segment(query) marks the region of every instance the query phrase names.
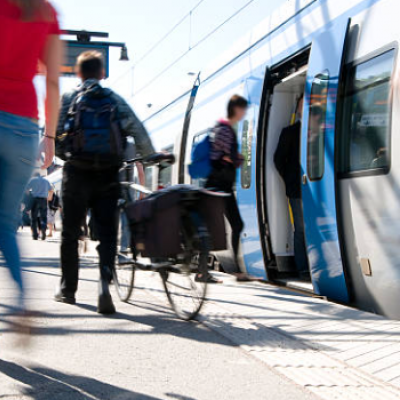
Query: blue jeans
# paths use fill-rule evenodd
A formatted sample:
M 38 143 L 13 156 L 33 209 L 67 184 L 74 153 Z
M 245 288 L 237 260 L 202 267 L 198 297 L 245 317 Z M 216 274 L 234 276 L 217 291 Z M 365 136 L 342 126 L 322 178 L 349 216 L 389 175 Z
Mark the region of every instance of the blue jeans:
M 291 198 L 289 199 L 293 214 L 295 232 L 294 233 L 294 243 L 295 261 L 297 270 L 300 274 L 309 272 L 308 263 L 308 259 L 306 251 L 305 242 L 305 236 L 303 216 L 302 200 L 297 198 Z
M 21 268 L 20 255 L 16 237 L 16 233 L 20 219 L 20 207 L 24 191 L 34 169 L 38 150 L 39 138 L 38 124 L 31 119 L 14 115 L 0 111 L 0 250 L 4 257 L 11 274 L 19 289 L 22 297 L 23 291 L 23 285 L 21 273 Z

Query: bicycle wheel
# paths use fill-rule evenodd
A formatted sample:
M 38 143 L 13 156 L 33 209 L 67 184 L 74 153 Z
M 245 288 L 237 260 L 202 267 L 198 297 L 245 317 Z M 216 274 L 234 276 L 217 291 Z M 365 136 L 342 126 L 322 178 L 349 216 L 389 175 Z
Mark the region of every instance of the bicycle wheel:
M 113 280 L 119 297 L 122 302 L 128 302 L 132 294 L 133 289 L 134 285 L 135 271 L 135 267 L 131 260 L 129 263 L 120 263 L 118 260 L 116 263 L 113 275 Z
M 182 244 L 185 252 L 177 264 L 170 268 L 159 271 L 161 276 L 167 297 L 171 306 L 178 317 L 184 320 L 190 320 L 195 319 L 204 303 L 207 292 L 207 282 L 197 281 L 196 277 L 198 273 L 207 275 L 208 271 L 209 239 L 207 230 L 203 227 L 196 230 L 195 234 L 196 246 L 192 246 L 191 240 L 185 240 Z

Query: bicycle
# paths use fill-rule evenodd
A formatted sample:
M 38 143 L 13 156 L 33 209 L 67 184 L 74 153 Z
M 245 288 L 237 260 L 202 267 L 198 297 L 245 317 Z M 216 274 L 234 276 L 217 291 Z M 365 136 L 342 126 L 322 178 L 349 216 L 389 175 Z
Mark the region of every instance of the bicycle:
M 134 228 L 131 232 L 131 246 L 132 258 L 130 262 L 117 263 L 114 272 L 114 282 L 121 301 L 128 302 L 131 297 L 135 283 L 135 274 L 137 270 L 158 272 L 162 280 L 163 286 L 169 302 L 176 315 L 183 320 L 193 320 L 198 314 L 205 301 L 207 290 L 207 286 L 209 251 L 213 247 L 210 238 L 204 205 L 206 196 L 213 196 L 222 197 L 220 195 L 188 185 L 178 185 L 159 191 L 153 192 L 147 188 L 130 181 L 121 183 L 125 196 L 120 206 L 122 212 L 134 214 L 141 200 L 135 200 L 129 189 L 132 189 L 144 196 L 155 199 L 159 196 L 179 193 L 179 235 L 180 247 L 176 254 L 157 254 L 157 249 L 150 250 L 143 247 L 143 243 L 139 243 L 136 236 L 141 233 L 139 228 Z M 145 166 L 158 166 L 158 172 L 172 165 L 175 161 L 174 155 L 161 153 L 145 159 L 138 158 L 126 161 L 122 170 L 131 171 L 135 163 L 140 163 Z M 150 263 L 146 264 L 139 261 L 139 253 L 146 255 L 146 251 L 155 254 Z M 171 228 L 166 226 L 161 229 Z M 160 218 L 161 214 L 154 218 Z

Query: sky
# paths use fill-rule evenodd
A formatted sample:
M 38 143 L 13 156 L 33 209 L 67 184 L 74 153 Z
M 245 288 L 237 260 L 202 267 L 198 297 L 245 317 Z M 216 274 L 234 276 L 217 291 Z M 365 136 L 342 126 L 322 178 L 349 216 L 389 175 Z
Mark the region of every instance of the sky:
M 188 74 L 199 72 L 221 54 L 233 46 L 235 42 L 257 25 L 273 11 L 288 0 L 255 0 L 235 17 L 199 46 L 192 50 L 168 71 L 146 88 L 142 90 L 157 75 L 192 46 L 241 8 L 247 4 L 250 0 L 51 0 L 58 10 L 62 29 L 109 32 L 109 41 L 126 42 L 130 59 L 129 63 L 119 61 L 120 49 L 110 49 L 110 78 L 105 83 L 127 99 L 140 117 L 144 118 L 191 87 L 195 78 Z M 156 43 L 179 21 L 188 14 L 200 1 L 201 3 L 165 41 L 146 58 L 140 61 L 144 54 Z M 67 90 L 78 83 L 74 78 L 62 78 L 62 89 Z

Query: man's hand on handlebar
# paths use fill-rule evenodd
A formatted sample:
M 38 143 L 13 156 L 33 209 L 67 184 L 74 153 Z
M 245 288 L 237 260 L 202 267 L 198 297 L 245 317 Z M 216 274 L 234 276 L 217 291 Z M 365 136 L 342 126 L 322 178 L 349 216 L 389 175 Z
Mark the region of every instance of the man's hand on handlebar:
M 171 153 L 165 152 L 161 152 L 159 153 L 155 153 L 143 159 L 143 163 L 146 164 L 152 165 L 159 164 L 161 168 L 165 168 L 175 163 L 175 156 Z

